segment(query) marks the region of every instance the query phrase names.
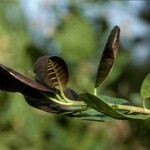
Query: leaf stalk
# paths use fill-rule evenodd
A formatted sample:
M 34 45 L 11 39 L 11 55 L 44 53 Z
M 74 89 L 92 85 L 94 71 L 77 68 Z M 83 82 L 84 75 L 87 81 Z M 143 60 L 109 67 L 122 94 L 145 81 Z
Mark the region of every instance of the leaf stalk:
M 145 108 L 133 106 L 125 105 L 118 105 L 110 104 L 110 105 L 113 109 L 120 110 L 124 110 L 134 113 L 148 114 L 150 115 L 150 110 Z

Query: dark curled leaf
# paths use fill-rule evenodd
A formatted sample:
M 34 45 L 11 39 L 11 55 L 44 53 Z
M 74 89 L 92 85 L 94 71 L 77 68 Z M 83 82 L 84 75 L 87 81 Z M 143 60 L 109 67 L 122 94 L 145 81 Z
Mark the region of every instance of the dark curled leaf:
M 0 90 L 12 92 L 19 92 L 26 95 L 35 95 L 33 94 L 39 91 L 47 93 L 49 93 L 53 94 L 53 91 L 34 81 L 32 81 L 32 80 L 17 72 L 3 65 L 0 65 Z
M 48 56 L 45 56 L 41 57 L 36 61 L 35 66 L 34 72 L 36 73 L 36 76 L 39 81 L 51 88 L 55 88 L 61 90 L 65 88 L 67 84 L 68 80 L 68 69 L 66 64 L 64 60 L 61 58 L 57 56 L 51 56 L 53 57 Z
M 113 118 L 118 119 L 125 120 L 132 119 L 136 119 L 141 120 L 150 119 L 150 115 L 144 114 L 127 114 L 124 112 L 117 110 L 116 110 L 109 105 L 109 103 L 107 103 L 107 99 L 105 102 L 105 99 L 103 99 L 89 93 L 85 93 L 81 95 L 81 99 L 89 106 L 97 111 L 105 114 Z M 116 103 L 115 105 L 117 105 Z
M 80 101 L 80 98 L 78 94 L 73 90 L 69 88 L 66 88 L 64 91 L 65 96 L 69 99 L 72 100 L 76 101 Z
M 52 102 L 45 96 L 40 92 L 38 90 L 37 92 L 31 95 L 27 94 L 29 95 L 24 95 L 25 99 L 29 105 L 31 105 L 33 107 L 46 111 L 46 112 L 57 113 L 61 111 L 61 109 L 60 109 L 56 106 L 55 106 L 54 102 Z
M 52 97 L 56 96 L 55 95 L 52 90 L 51 90 L 36 82 L 13 70 L 9 68 L 4 66 L 5 65 L 0 65 L 0 90 L 2 90 L 12 92 L 19 92 L 23 94 L 25 98 L 29 105 L 30 105 L 33 107 L 43 110 L 47 112 L 55 113 L 59 113 L 70 112 L 70 109 L 66 107 L 60 105 L 50 100 L 50 99 L 43 95 L 44 93 Z
M 13 70 L 3 65 L 0 65 L 0 90 L 11 92 L 19 92 L 23 94 L 28 104 L 32 106 L 33 107 L 43 110 L 47 112 L 56 113 L 61 113 L 70 114 L 75 112 L 81 109 L 82 108 L 76 108 L 65 106 L 66 105 L 61 105 L 51 100 L 50 97 L 55 97 L 55 95 L 54 91 L 36 82 Z
M 119 45 L 120 28 L 117 26 L 115 26 L 111 32 L 108 39 L 104 49 L 104 51 L 102 55 L 101 61 L 100 61 L 97 73 L 95 85 L 96 88 L 105 80 L 109 73 L 114 63 L 114 61 L 116 57 Z

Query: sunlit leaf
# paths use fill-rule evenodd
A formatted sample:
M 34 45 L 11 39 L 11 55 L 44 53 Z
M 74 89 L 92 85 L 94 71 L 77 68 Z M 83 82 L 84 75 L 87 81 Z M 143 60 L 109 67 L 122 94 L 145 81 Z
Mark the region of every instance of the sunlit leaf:
M 104 49 L 104 51 L 102 55 L 102 57 L 100 61 L 97 73 L 95 85 L 96 88 L 105 80 L 109 73 L 110 72 L 115 60 L 117 53 L 119 45 L 120 29 L 118 26 L 115 26 L 111 32 L 108 39 Z
M 150 74 L 148 74 L 144 80 L 141 87 L 141 97 L 145 99 L 150 98 Z
M 12 92 L 19 92 L 26 95 L 31 95 L 39 91 L 42 92 L 53 93 L 53 91 L 34 81 L 33 81 L 27 77 L 3 65 L 0 65 L 0 90 Z
M 67 84 L 68 80 L 68 71 L 67 66 L 64 60 L 61 58 L 57 56 L 51 56 L 53 57 L 48 56 L 45 56 L 41 57 L 36 61 L 35 66 L 34 72 L 36 73 L 38 80 L 46 85 L 51 88 L 55 88 L 61 90 L 65 88 Z
M 97 111 L 109 116 L 116 119 L 126 120 L 131 119 L 142 119 L 140 120 L 150 119 L 150 115 L 144 114 L 138 114 L 140 113 L 132 114 L 127 114 L 127 112 L 126 111 L 122 111 L 116 110 L 110 106 L 109 102 L 108 104 L 108 99 L 103 97 L 102 99 L 102 97 L 100 98 L 96 96 L 89 93 L 86 93 L 81 95 L 81 99 L 89 106 Z M 114 104 L 114 106 L 117 105 L 116 101 Z M 119 102 L 118 104 L 120 104 L 119 99 L 118 102 Z M 113 100 L 112 101 L 113 103 Z

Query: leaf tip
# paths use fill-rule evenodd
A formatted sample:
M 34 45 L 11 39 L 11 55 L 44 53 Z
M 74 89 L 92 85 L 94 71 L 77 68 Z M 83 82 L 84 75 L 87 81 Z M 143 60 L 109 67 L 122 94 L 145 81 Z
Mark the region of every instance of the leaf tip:
M 95 87 L 96 88 L 105 80 L 112 68 L 118 51 L 119 45 L 120 31 L 120 27 L 116 25 L 116 27 L 115 25 L 113 29 L 112 29 L 107 41 L 103 52 L 102 57 L 100 61 L 97 74 L 96 78 Z
M 114 59 L 116 57 L 119 46 L 120 32 L 120 28 L 117 24 L 116 27 L 115 25 L 111 32 L 107 41 L 106 46 L 106 50 L 107 48 L 107 47 L 111 49 L 113 53 Z

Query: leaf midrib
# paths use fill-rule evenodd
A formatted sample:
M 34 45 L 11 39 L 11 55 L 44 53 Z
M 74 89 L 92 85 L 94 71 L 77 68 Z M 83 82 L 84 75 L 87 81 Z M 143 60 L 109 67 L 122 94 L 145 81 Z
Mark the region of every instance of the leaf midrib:
M 53 60 L 48 60 L 50 63 L 52 67 L 56 77 L 58 82 L 58 87 L 59 85 L 60 91 L 62 89 L 61 82 L 59 78 L 55 69 L 55 67 L 52 61 Z

